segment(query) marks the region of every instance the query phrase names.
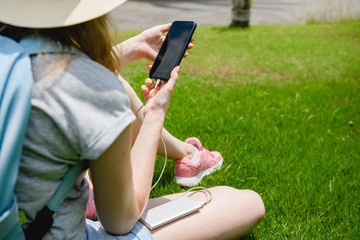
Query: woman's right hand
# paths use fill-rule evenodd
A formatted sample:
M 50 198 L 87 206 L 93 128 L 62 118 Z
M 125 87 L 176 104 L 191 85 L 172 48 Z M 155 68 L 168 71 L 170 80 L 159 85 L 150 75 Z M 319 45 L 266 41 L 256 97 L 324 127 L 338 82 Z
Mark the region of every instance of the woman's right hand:
M 144 110 L 144 116 L 150 113 L 161 114 L 165 116 L 168 109 L 172 93 L 178 79 L 179 66 L 176 66 L 171 73 L 171 78 L 167 81 L 162 81 L 156 86 L 153 81 L 149 78 L 145 80 L 146 85 L 141 86 L 141 90 L 144 96 L 146 104 Z

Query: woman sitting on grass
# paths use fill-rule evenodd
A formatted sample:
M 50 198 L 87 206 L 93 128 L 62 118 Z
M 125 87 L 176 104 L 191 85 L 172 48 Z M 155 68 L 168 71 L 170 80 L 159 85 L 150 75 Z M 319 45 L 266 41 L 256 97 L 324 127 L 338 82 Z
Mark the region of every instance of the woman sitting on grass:
M 195 178 L 193 186 L 200 181 L 198 175 L 221 164 L 222 159 L 219 153 L 206 151 L 195 137 L 183 142 L 170 135 L 163 127 L 165 117 L 173 90 L 178 78 L 179 66 L 174 69 L 168 82 L 161 82 L 157 87 L 149 78 L 141 89 L 146 101 L 145 105 L 138 114 L 142 121 L 135 121 L 135 113 L 142 105 L 131 87 L 121 77 L 117 77 L 120 66 L 143 57 L 153 61 L 164 39 L 163 34 L 170 28 L 169 24 L 155 27 L 113 48 L 110 40 L 106 14 L 125 1 L 96 1 L 88 0 L 72 1 L 18 0 L 8 1 L 0 0 L 2 11 L 0 18 L 0 34 L 18 41 L 28 41 L 39 46 L 41 54 L 31 56 L 34 81 L 31 111 L 22 155 L 19 175 L 15 189 L 20 209 L 24 211 L 29 223 L 34 219 L 36 214 L 49 200 L 69 168 L 81 161 L 86 161 L 91 169 L 98 221 L 84 219 L 89 193 L 89 187 L 84 177 L 85 171 L 80 175 L 76 184 L 54 216 L 54 223 L 50 231 L 45 235 L 45 239 L 118 239 L 231 239 L 245 234 L 258 224 L 264 216 L 264 206 L 259 194 L 249 190 L 239 190 L 224 186 L 211 188 L 212 201 L 197 212 L 152 231 L 137 221 L 145 210 L 181 196 L 181 193 L 149 200 L 156 154 L 163 154 L 164 150 L 159 141 L 163 133 L 169 156 L 176 161 L 178 178 Z M 199 193 L 190 197 L 196 201 L 204 201 L 204 197 Z M 52 50 L 42 51 L 50 46 Z

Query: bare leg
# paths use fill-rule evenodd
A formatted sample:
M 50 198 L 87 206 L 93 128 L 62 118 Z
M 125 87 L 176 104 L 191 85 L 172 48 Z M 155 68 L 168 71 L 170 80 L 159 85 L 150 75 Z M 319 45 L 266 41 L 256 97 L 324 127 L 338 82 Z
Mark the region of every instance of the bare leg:
M 167 153 L 169 157 L 176 160 L 187 156 L 191 159 L 196 152 L 196 148 L 190 144 L 184 142 L 178 139 L 173 136 L 163 127 L 162 135 L 165 142 Z M 134 142 L 138 134 L 141 124 L 142 119 L 143 121 L 143 111 L 141 110 L 137 113 L 143 104 L 135 92 L 126 80 L 125 81 L 120 75 L 119 78 L 123 85 L 129 97 L 130 101 L 130 106 L 133 112 L 140 121 L 135 121 L 132 125 L 132 130 L 133 142 Z M 162 143 L 160 143 L 158 149 L 158 154 L 164 155 L 164 149 Z
M 222 186 L 209 189 L 212 194 L 212 201 L 197 212 L 152 231 L 152 233 L 155 239 L 187 239 L 189 240 L 194 239 L 198 240 L 203 239 L 233 239 L 244 235 L 256 226 L 263 219 L 265 212 L 264 204 L 261 198 L 257 193 L 250 190 L 239 190 L 229 187 Z M 183 193 L 180 193 L 149 200 L 148 209 L 163 203 L 171 200 L 183 195 Z M 190 197 L 194 200 L 204 202 L 205 198 L 203 194 L 198 193 Z

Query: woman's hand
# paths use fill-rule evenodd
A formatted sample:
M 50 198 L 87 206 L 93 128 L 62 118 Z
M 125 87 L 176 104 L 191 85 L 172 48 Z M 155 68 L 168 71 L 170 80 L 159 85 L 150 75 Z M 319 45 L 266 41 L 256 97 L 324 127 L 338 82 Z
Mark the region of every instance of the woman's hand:
M 144 110 L 144 116 L 150 113 L 163 114 L 164 118 L 165 117 L 170 101 L 172 93 L 178 79 L 179 65 L 172 70 L 170 79 L 166 82 L 162 81 L 156 86 L 153 81 L 149 78 L 145 80 L 146 85 L 141 86 L 141 90 L 145 98 L 145 102 L 146 104 Z
M 143 58 L 147 59 L 151 61 L 154 61 L 158 53 L 165 38 L 164 34 L 169 31 L 171 25 L 169 22 L 168 24 L 160 25 L 151 28 L 147 30 L 146 30 L 137 36 L 139 41 L 138 56 L 139 58 Z M 194 46 L 193 42 L 195 38 L 192 38 L 187 48 L 188 50 L 193 48 Z M 186 58 L 189 54 L 186 52 L 184 56 Z
M 158 53 L 165 38 L 164 34 L 170 29 L 171 25 L 170 23 L 168 24 L 160 25 L 156 26 L 144 31 L 140 34 L 127 40 L 120 43 L 113 47 L 115 53 L 119 59 L 122 67 L 134 61 L 144 58 L 149 60 L 154 61 Z M 187 48 L 188 50 L 193 48 L 194 46 L 193 42 L 195 38 L 192 38 Z M 183 57 L 187 57 L 189 54 L 186 52 Z

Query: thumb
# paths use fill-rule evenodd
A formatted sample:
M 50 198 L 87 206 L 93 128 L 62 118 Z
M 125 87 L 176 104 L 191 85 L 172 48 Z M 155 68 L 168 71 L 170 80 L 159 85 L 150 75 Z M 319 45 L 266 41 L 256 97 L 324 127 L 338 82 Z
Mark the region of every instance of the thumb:
M 166 83 L 165 87 L 169 92 L 171 94 L 177 82 L 178 78 L 179 66 L 176 67 L 172 70 L 170 78 Z

